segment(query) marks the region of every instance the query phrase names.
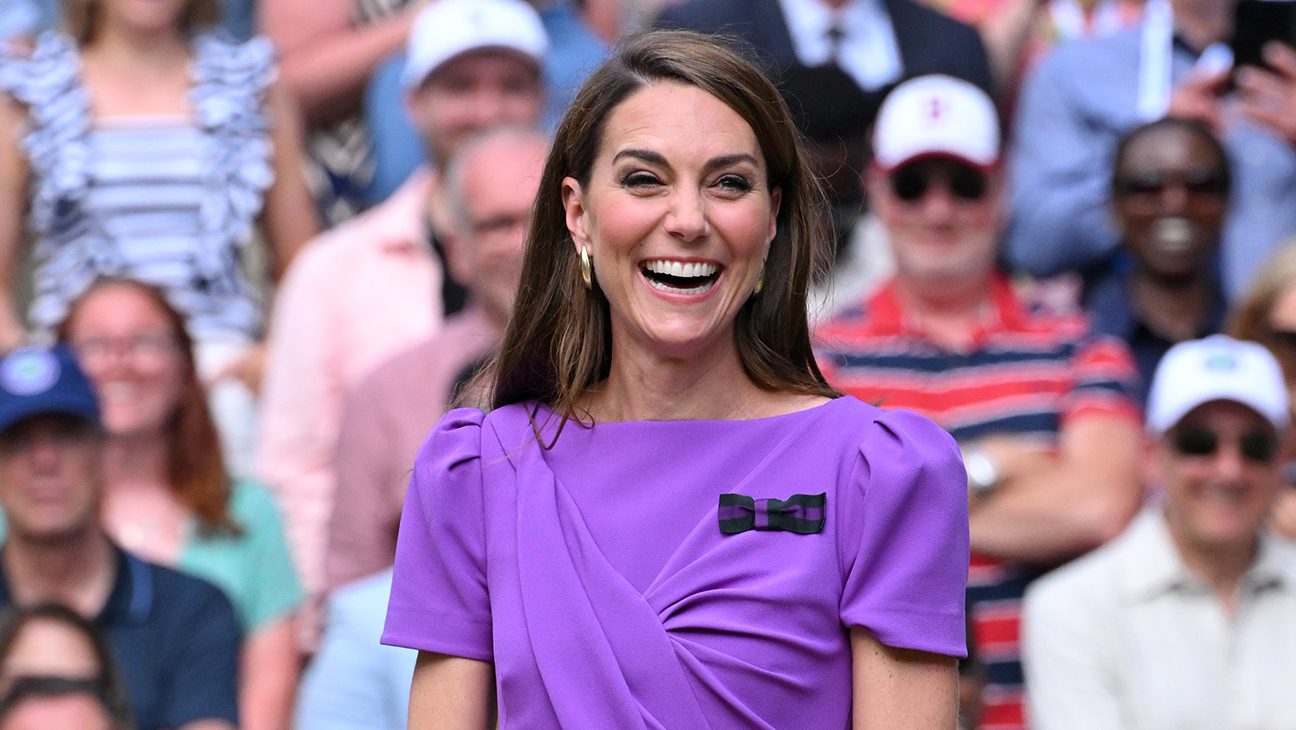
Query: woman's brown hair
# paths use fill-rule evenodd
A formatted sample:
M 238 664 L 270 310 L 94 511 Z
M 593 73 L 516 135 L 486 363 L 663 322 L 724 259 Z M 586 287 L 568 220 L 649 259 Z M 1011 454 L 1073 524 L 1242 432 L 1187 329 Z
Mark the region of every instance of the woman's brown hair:
M 107 278 L 96 282 L 74 301 L 57 331 L 58 341 L 72 344 L 77 315 L 98 292 L 113 288 L 125 288 L 136 292 L 162 314 L 181 361 L 182 394 L 165 432 L 168 453 L 167 474 L 168 482 L 181 502 L 195 513 L 205 533 L 239 534 L 240 530 L 229 514 L 230 481 L 224 465 L 220 439 L 209 409 L 204 388 L 197 374 L 192 341 L 187 331 L 184 318 L 170 303 L 160 289 L 135 280 Z
M 828 254 L 822 189 L 807 169 L 801 143 L 788 110 L 778 91 L 755 66 L 716 38 L 683 31 L 653 31 L 631 39 L 589 77 L 561 120 L 542 176 L 528 236 L 518 297 L 497 357 L 482 374 L 491 381 L 493 407 L 532 400 L 544 403 L 565 419 L 577 418 L 579 397 L 608 375 L 611 359 L 611 328 L 608 302 L 596 283 L 588 290 L 582 282 L 576 249 L 570 238 L 561 193 L 563 179 L 571 176 L 587 187 L 608 116 L 620 103 L 641 88 L 656 82 L 680 83 L 703 89 L 728 105 L 751 126 L 767 163 L 769 189 L 782 191 L 776 235 L 766 260 L 764 291 L 751 297 L 738 312 L 735 327 L 736 346 L 746 374 L 760 388 L 834 397 L 837 393 L 827 385 L 814 360 L 807 326 L 806 297 L 812 270 L 826 264 Z
M 1279 361 L 1289 382 L 1296 381 L 1296 355 L 1274 336 L 1270 322 L 1270 315 L 1282 295 L 1296 285 L 1296 239 L 1290 239 L 1272 252 L 1257 272 L 1240 299 L 1233 306 L 1226 329 L 1227 333 L 1234 338 L 1258 342 L 1271 351 Z
M 92 40 L 97 30 L 98 6 L 102 0 L 61 0 L 61 23 L 63 31 L 75 39 L 78 44 L 84 46 Z M 180 30 L 187 35 L 191 35 L 200 30 L 217 24 L 221 18 L 221 9 L 220 0 L 189 0 L 180 20 Z
M 23 678 L 9 675 L 7 669 L 10 656 L 24 629 L 33 623 L 44 622 L 59 624 L 82 636 L 91 647 L 99 666 L 96 675 L 91 677 L 97 697 L 103 704 L 117 727 L 126 728 L 134 726 L 121 673 L 103 631 L 91 621 L 64 605 L 57 603 L 42 603 L 24 607 L 11 606 L 0 613 L 0 671 L 0 694 L 7 699 L 15 682 Z

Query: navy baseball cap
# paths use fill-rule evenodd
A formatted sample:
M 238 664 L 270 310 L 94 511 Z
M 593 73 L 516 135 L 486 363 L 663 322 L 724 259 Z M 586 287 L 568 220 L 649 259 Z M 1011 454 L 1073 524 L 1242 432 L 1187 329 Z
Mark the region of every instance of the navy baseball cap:
M 66 346 L 57 346 L 49 349 L 27 348 L 15 350 L 0 359 L 0 434 L 26 418 L 43 414 L 65 414 L 80 417 L 95 424 L 99 423 L 98 401 L 90 382 L 77 363 L 71 351 Z

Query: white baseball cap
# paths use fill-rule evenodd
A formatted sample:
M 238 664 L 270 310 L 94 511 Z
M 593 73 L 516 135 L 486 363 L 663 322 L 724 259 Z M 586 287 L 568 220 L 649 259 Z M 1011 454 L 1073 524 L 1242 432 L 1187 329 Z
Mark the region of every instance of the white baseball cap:
M 443 64 L 458 55 L 478 49 L 495 48 L 513 51 L 540 66 L 549 48 L 548 37 L 537 12 L 523 0 L 433 0 L 417 16 L 409 34 L 406 51 L 407 56 L 401 79 L 403 87 L 407 90 L 414 89 Z
M 1256 343 L 1239 341 L 1224 335 L 1214 335 L 1203 339 L 1179 343 L 1171 347 L 1159 362 L 1150 388 L 1146 417 L 1146 429 L 1154 435 L 1162 434 L 1174 426 L 1193 409 L 1212 401 L 1232 401 L 1248 407 L 1266 419 L 1279 431 L 1290 424 L 1289 393 L 1279 364 L 1268 350 Z
M 895 87 L 884 99 L 876 119 L 873 138 L 874 164 L 887 172 L 916 159 L 926 157 L 950 157 L 982 169 L 993 167 L 998 162 L 1000 154 L 1000 129 L 997 112 L 990 97 L 978 87 L 968 82 L 945 75 L 927 75 L 908 80 Z

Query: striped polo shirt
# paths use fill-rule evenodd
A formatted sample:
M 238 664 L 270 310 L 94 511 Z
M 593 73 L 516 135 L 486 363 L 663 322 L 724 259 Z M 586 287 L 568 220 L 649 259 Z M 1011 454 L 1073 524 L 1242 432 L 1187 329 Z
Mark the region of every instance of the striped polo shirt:
M 815 347 L 819 364 L 830 384 L 843 392 L 884 407 L 911 409 L 936 421 L 961 443 L 987 436 L 1008 434 L 1034 439 L 1047 446 L 1056 445 L 1061 428 L 1073 417 L 1086 414 L 1114 414 L 1139 424 L 1134 395 L 1138 375 L 1127 349 L 1118 340 L 1093 334 L 1083 316 L 1038 311 L 1021 302 L 1004 276 L 995 276 L 989 284 L 989 308 L 967 351 L 953 351 L 930 341 L 906 317 L 896 293 L 894 280 L 886 283 L 869 300 L 815 329 Z M 1021 596 L 1041 567 L 1009 563 L 973 553 L 968 593 L 976 651 L 989 672 L 981 727 L 1000 729 L 1024 727 L 1022 681 L 1018 636 Z

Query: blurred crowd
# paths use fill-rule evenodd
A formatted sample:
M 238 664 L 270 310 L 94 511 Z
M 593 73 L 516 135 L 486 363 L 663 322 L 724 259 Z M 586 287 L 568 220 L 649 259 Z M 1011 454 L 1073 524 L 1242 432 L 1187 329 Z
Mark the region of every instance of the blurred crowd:
M 973 555 L 967 596 L 969 658 L 962 663 L 961 721 L 966 728 L 1296 728 L 1296 496 L 1290 394 L 1296 386 L 1296 48 L 1257 33 L 1296 24 L 1239 0 L 0 0 L 0 351 L 0 536 L 0 728 L 403 728 L 414 652 L 379 645 L 404 494 L 415 452 L 450 405 L 483 403 L 470 386 L 512 316 L 526 316 L 517 288 L 530 216 L 552 133 L 581 83 L 622 37 L 660 27 L 716 34 L 757 61 L 784 93 L 822 187 L 829 240 L 810 296 L 818 364 L 834 388 L 856 398 L 929 416 L 959 441 L 967 472 Z

